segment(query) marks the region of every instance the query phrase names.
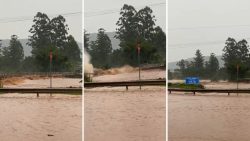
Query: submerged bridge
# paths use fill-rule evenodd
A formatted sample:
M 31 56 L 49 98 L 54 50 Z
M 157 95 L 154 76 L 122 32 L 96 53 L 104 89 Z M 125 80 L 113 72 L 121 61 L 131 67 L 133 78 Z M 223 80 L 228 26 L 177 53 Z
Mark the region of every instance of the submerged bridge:
M 163 80 L 149 80 L 133 81 L 127 81 L 111 82 L 85 82 L 84 85 L 85 88 L 102 87 L 120 87 L 125 86 L 128 91 L 128 89 L 129 86 L 166 86 L 166 81 L 165 79 Z
M 75 94 L 81 95 L 82 93 L 82 88 L 78 87 L 80 88 L 0 88 L 0 93 L 11 93 L 28 94 L 37 94 L 37 97 L 39 97 L 39 94 L 53 94 L 51 93 L 56 94 L 73 94 L 77 95 Z
M 170 93 L 175 91 L 178 92 L 190 92 L 194 94 L 194 95 L 199 92 L 200 93 L 228 93 L 226 94 L 230 95 L 230 93 L 245 93 L 250 94 L 250 89 L 188 89 L 172 88 L 168 88 L 169 94 L 172 94 Z

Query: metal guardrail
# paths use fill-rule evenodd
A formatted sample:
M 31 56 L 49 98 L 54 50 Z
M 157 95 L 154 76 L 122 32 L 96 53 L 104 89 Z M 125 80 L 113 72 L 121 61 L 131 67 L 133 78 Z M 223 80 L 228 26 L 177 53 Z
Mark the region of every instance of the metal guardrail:
M 151 86 L 162 85 L 166 85 L 166 80 L 142 80 L 140 81 L 128 81 L 112 82 L 86 82 L 84 83 L 84 87 L 88 88 L 93 87 L 117 87 L 126 86 L 126 89 L 128 89 L 128 86 Z
M 231 92 L 232 93 L 249 93 L 250 95 L 250 89 L 186 89 L 172 88 L 168 88 L 169 93 L 171 94 L 172 91 L 183 92 L 191 92 L 195 95 L 196 92 L 205 93 L 227 93 L 229 96 Z
M 0 88 L 0 93 L 22 93 L 29 94 L 33 93 L 37 94 L 38 97 L 39 95 L 40 94 L 53 94 L 51 93 L 56 94 L 82 94 L 82 88 Z

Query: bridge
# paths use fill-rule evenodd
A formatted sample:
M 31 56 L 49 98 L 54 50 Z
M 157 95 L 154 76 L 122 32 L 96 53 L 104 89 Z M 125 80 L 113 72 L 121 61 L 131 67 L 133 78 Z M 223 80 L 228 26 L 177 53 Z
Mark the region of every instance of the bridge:
M 226 94 L 230 95 L 230 93 L 249 93 L 250 95 L 250 89 L 188 89 L 172 88 L 168 88 L 169 93 L 172 94 L 170 93 L 174 91 L 179 92 L 191 92 L 195 95 L 197 92 L 202 93 L 228 93 Z
M 39 97 L 39 94 L 76 94 L 81 95 L 82 93 L 82 88 L 0 88 L 0 93 L 17 93 L 24 94 L 22 93 L 29 94 L 37 94 L 37 97 Z
M 165 79 L 163 80 L 149 80 L 133 81 L 126 81 L 110 82 L 85 82 L 84 85 L 85 88 L 102 87 L 120 87 L 125 86 L 128 91 L 128 89 L 129 86 L 166 86 L 166 81 Z

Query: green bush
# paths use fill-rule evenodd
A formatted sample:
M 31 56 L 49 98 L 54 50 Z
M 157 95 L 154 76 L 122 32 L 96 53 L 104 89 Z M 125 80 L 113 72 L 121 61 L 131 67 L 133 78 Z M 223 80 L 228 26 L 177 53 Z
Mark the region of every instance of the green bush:
M 189 89 L 204 89 L 205 87 L 201 84 L 192 84 L 178 83 L 168 83 L 168 87 L 170 88 L 174 88 Z
M 92 80 L 90 76 L 86 74 L 84 74 L 84 82 L 92 82 Z

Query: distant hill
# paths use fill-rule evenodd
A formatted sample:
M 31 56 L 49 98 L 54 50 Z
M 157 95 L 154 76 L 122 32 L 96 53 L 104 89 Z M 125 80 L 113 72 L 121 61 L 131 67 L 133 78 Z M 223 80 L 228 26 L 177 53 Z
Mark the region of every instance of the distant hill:
M 174 62 L 169 62 L 168 65 L 168 69 L 173 72 L 174 70 L 180 68 L 176 65 L 178 61 Z M 219 62 L 219 67 L 223 67 L 224 65 L 224 61 L 222 60 L 222 56 L 216 56 Z M 187 58 L 189 59 L 185 59 L 183 60 L 189 61 L 193 61 L 193 58 Z M 205 56 L 204 60 L 205 58 L 205 61 L 207 61 L 209 60 L 209 56 Z
M 19 40 L 21 43 L 23 47 L 24 51 L 24 55 L 26 56 L 30 56 L 31 54 L 31 50 L 32 50 L 30 46 L 27 45 L 28 39 L 19 39 Z M 6 47 L 10 45 L 9 44 L 10 39 L 2 39 L 1 44 L 2 42 L 2 47 Z
M 21 43 L 23 47 L 24 51 L 24 55 L 27 56 L 31 56 L 31 52 L 32 48 L 31 47 L 27 45 L 28 41 L 28 39 L 19 39 L 19 40 Z M 10 46 L 9 45 L 9 43 L 10 39 L 2 39 L 1 44 L 2 42 L 2 47 Z M 82 44 L 78 42 L 77 42 L 80 49 L 81 51 L 82 49 Z
M 114 39 L 115 33 L 116 32 L 104 32 L 107 34 L 111 41 L 112 47 L 113 49 L 117 49 L 121 47 L 119 47 L 120 40 L 119 40 L 115 38 Z M 89 40 L 91 41 L 95 41 L 97 38 L 97 33 L 90 33 L 89 36 Z

